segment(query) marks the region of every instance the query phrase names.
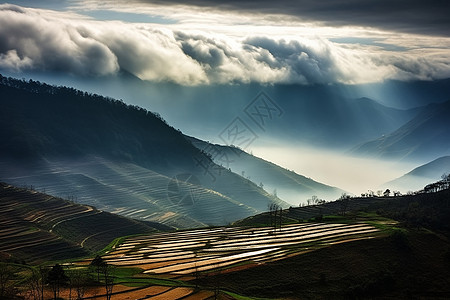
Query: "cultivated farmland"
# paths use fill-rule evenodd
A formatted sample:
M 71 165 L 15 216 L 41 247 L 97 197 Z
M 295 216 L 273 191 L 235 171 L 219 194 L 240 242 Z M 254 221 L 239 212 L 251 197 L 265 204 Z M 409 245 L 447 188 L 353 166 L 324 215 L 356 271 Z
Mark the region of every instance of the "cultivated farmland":
M 0 251 L 8 256 L 12 256 L 16 259 L 32 262 L 48 261 L 80 257 L 102 249 L 116 238 L 126 235 L 148 233 L 158 231 L 148 223 L 144 223 L 115 215 L 98 210 L 90 206 L 76 204 L 66 200 L 41 193 L 0 183 Z M 169 228 L 161 225 L 153 224 L 156 228 Z
M 177 232 L 173 233 L 160 233 L 146 236 L 134 237 L 128 239 L 114 250 L 104 257 L 108 263 L 119 266 L 136 267 L 143 269 L 145 274 L 171 274 L 179 277 L 195 274 L 199 272 L 210 272 L 238 267 L 260 264 L 311 251 L 321 247 L 363 239 L 370 239 L 380 234 L 379 230 L 373 226 L 364 223 L 350 224 L 303 223 L 305 224 L 286 225 L 282 228 L 275 229 L 271 227 L 253 228 L 243 228 L 239 227 L 203 229 Z

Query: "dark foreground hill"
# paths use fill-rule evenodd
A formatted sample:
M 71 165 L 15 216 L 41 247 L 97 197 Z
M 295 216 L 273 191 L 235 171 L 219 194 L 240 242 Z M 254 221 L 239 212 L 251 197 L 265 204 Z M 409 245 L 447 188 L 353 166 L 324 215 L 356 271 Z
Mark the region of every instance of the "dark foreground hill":
M 215 281 L 220 283 L 220 287 L 227 290 L 238 292 L 242 295 L 273 299 L 450 299 L 450 252 L 449 243 L 438 236 L 424 231 L 414 231 L 406 234 L 398 233 L 384 238 L 356 241 L 340 244 L 258 266 L 230 273 L 226 272 L 200 280 L 203 285 L 213 285 Z
M 406 226 L 413 227 L 423 227 L 440 232 L 450 237 L 450 224 L 447 222 L 450 217 L 450 189 L 449 188 L 434 192 L 424 192 L 423 190 L 410 195 L 381 197 L 359 197 L 342 199 L 320 205 L 315 205 L 299 207 L 292 207 L 283 211 L 282 216 L 285 222 L 294 222 L 312 220 L 320 220 L 322 216 L 331 215 L 345 215 L 352 212 L 364 211 L 365 212 L 376 212 L 383 216 L 391 218 L 403 222 Z M 269 211 L 261 214 L 249 217 L 234 223 L 237 226 L 256 226 L 269 223 L 270 215 Z
M 100 209 L 139 219 L 164 223 L 179 228 L 186 228 L 210 225 L 223 225 L 262 211 L 273 201 L 286 208 L 286 203 L 271 195 L 248 180 L 213 163 L 211 159 L 187 141 L 181 132 L 171 127 L 158 115 L 137 107 L 127 105 L 120 101 L 68 88 L 51 86 L 32 81 L 28 82 L 0 77 L 0 176 L 1 180 L 17 185 L 32 185 L 53 195 L 70 196 L 78 202 L 95 206 Z
M 233 273 L 217 273 L 214 277 L 202 279 L 201 284 L 211 285 L 218 281 L 224 289 L 238 291 L 242 294 L 254 297 L 300 299 L 450 299 L 450 228 L 448 222 L 450 215 L 450 189 L 435 193 L 423 193 L 398 197 L 353 198 L 348 200 L 345 215 L 320 217 L 322 213 L 342 214 L 342 202 L 336 201 L 322 206 L 292 208 L 283 212 L 283 221 L 288 222 L 298 222 L 304 218 L 309 218 L 313 221 L 355 223 L 376 221 L 391 227 L 385 236 L 367 240 L 356 240 L 347 243 L 337 244 L 324 248 L 251 268 L 245 268 Z M 270 216 L 264 214 L 238 222 L 238 225 L 251 226 L 269 224 Z M 382 225 L 380 228 L 389 228 Z
M 96 209 L 90 206 L 77 204 L 66 200 L 28 189 L 15 187 L 4 183 L 0 183 L 0 251 L 3 257 L 13 260 L 24 261 L 29 263 L 68 259 L 72 259 L 88 255 L 101 250 L 115 239 L 125 235 L 152 233 L 162 230 L 170 230 L 171 228 L 161 224 L 133 220 Z

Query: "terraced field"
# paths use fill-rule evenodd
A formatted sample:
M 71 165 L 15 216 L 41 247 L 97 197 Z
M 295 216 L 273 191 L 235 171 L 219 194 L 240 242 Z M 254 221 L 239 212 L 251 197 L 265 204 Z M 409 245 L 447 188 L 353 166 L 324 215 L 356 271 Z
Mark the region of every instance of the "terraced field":
M 288 225 L 278 230 L 269 227 L 257 228 L 219 228 L 185 231 L 173 233 L 164 233 L 130 238 L 105 257 L 108 263 L 119 266 L 138 267 L 144 270 L 145 274 L 169 274 L 181 277 L 199 272 L 209 272 L 221 269 L 229 269 L 243 265 L 259 264 L 280 259 L 314 250 L 321 247 L 363 239 L 369 239 L 378 235 L 380 231 L 373 226 L 364 223 L 350 224 L 303 223 L 305 224 Z
M 172 176 L 167 176 L 132 163 L 116 162 L 98 157 L 91 156 L 76 160 L 48 160 L 42 164 L 23 167 L 0 162 L 0 177 L 17 186 L 32 185 L 53 195 L 66 198 L 71 197 L 75 202 L 94 206 L 99 209 L 131 218 L 161 223 L 178 228 L 189 228 L 224 225 L 266 210 L 270 196 L 249 181 L 243 179 L 231 172 L 225 171 L 214 181 L 203 173 L 201 169 L 194 169 L 198 174 L 176 174 Z M 186 181 L 179 175 L 193 175 L 194 181 Z M 274 199 L 280 206 L 287 207 L 286 203 L 278 199 Z
M 34 191 L 14 187 L 0 182 L 0 252 L 28 262 L 38 262 L 80 257 L 101 249 L 118 237 L 131 234 L 156 232 L 157 230 L 148 224 L 128 219 L 98 210 L 90 206 L 76 204 L 56 197 Z

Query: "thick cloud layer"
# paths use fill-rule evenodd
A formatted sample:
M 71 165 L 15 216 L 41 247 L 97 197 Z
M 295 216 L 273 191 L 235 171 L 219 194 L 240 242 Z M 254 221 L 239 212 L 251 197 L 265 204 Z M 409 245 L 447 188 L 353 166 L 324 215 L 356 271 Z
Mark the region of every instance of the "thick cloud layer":
M 123 69 L 145 80 L 158 81 L 170 81 L 185 85 L 240 82 L 322 84 L 338 82 L 347 83 L 373 82 L 391 78 L 404 79 L 430 79 L 450 77 L 449 52 L 444 50 L 425 53 L 419 49 L 410 49 L 402 53 L 390 52 L 376 46 L 340 44 L 321 38 L 307 39 L 299 36 L 294 39 L 277 38 L 273 34 L 239 37 L 202 31 L 191 31 L 181 28 L 147 24 L 136 24 L 108 21 L 96 21 L 74 14 L 26 8 L 10 5 L 0 5 L 0 69 L 19 72 L 32 70 L 69 73 L 82 76 L 101 76 L 114 74 Z
M 242 12 L 283 14 L 297 17 L 303 20 L 321 22 L 333 26 L 367 26 L 385 29 L 393 31 L 450 36 L 450 1 L 444 0 L 339 0 L 280 0 L 276 1 L 268 0 L 182 0 L 137 0 L 143 3 L 153 3 L 190 5 Z
M 21 8 L 16 6 L 5 5 L 0 7 L 0 66 L 19 70 L 28 68 L 58 71 L 68 71 L 78 74 L 89 75 L 93 74 L 104 75 L 117 71 L 119 67 L 115 55 L 102 43 L 84 34 L 82 28 L 78 28 L 67 23 L 58 21 L 53 18 L 46 18 L 38 12 Z

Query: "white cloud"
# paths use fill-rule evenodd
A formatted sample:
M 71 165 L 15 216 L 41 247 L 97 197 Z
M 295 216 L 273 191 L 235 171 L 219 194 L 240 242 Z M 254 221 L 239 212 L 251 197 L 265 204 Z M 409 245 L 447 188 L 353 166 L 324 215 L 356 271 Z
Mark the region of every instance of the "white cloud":
M 5 67 L 11 64 L 11 58 L 14 63 L 14 69 L 37 69 L 68 72 L 83 75 L 105 75 L 117 71 L 118 67 L 115 56 L 108 47 L 96 40 L 86 35 L 75 26 L 62 19 L 58 19 L 51 16 L 45 16 L 42 12 L 13 6 L 2 6 L 0 12 L 0 56 L 0 66 Z
M 82 76 L 104 76 L 125 70 L 145 80 L 158 81 L 170 81 L 185 85 L 238 82 L 324 84 L 337 82 L 346 83 L 361 83 L 382 81 L 386 79 L 436 79 L 450 76 L 449 54 L 450 39 L 425 38 L 418 40 L 418 36 L 402 35 L 398 37 L 398 45 L 392 33 L 368 31 L 364 29 L 352 28 L 329 29 L 314 26 L 310 31 L 296 23 L 290 26 L 284 23 L 280 26 L 268 26 L 252 25 L 251 18 L 240 15 L 235 19 L 246 23 L 232 27 L 233 20 L 228 20 L 225 26 L 214 24 L 212 17 L 201 21 L 197 18 L 189 19 L 189 11 L 178 8 L 176 16 L 183 15 L 184 20 L 174 24 L 133 24 L 116 21 L 98 21 L 70 12 L 59 12 L 26 8 L 10 5 L 0 5 L 0 68 L 18 72 L 32 70 L 64 72 Z M 389 51 L 376 44 L 350 44 L 331 42 L 329 38 L 356 33 L 367 39 L 368 34 L 376 34 L 377 41 L 384 41 L 394 46 L 402 46 L 403 50 Z M 433 48 L 423 48 L 430 45 L 438 45 Z

